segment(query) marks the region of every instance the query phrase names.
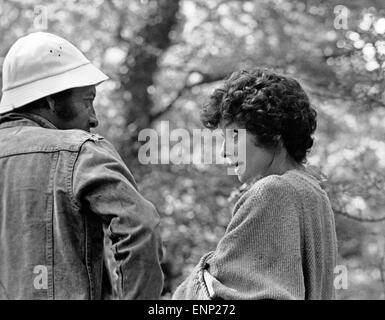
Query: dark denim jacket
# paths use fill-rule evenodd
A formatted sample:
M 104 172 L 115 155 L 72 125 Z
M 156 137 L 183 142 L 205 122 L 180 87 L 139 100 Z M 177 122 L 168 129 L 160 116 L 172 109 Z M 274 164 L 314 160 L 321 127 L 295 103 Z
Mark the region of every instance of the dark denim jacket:
M 155 207 L 139 194 L 133 177 L 112 145 L 100 136 L 79 130 L 58 130 L 42 117 L 13 114 L 0 117 L 0 299 L 102 299 L 109 298 L 132 299 L 155 299 L 159 297 L 163 284 L 163 276 L 160 265 L 162 250 L 158 229 L 159 217 Z

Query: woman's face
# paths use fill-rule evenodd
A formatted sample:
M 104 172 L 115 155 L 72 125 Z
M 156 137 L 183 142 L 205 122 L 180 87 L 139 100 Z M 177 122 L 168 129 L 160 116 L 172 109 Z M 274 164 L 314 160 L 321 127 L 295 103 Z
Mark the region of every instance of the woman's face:
M 237 175 L 239 180 L 244 183 L 256 177 L 262 177 L 266 176 L 274 159 L 274 151 L 263 147 L 256 146 L 256 138 L 246 130 L 241 128 L 234 123 L 226 126 L 222 124 L 218 127 L 221 129 L 224 140 L 221 153 L 226 159 L 230 168 L 234 168 L 234 171 Z M 243 129 L 247 133 L 245 134 L 241 134 Z M 234 152 L 233 150 L 239 150 Z

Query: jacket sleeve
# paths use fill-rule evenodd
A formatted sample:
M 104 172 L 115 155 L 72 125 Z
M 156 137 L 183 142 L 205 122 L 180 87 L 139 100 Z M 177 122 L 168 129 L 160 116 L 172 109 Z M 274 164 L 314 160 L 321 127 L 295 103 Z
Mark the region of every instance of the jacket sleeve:
M 107 256 L 113 256 L 115 261 L 112 263 L 106 262 L 110 274 L 117 274 L 116 285 L 117 294 L 119 299 L 159 299 L 163 285 L 163 275 L 160 264 L 162 257 L 162 246 L 159 233 L 159 226 L 160 218 L 153 204 L 143 198 L 137 190 L 136 184 L 132 175 L 112 145 L 102 138 L 84 143 L 75 163 L 73 173 L 73 191 L 74 199 L 80 209 L 85 207 L 102 219 L 106 238 L 105 244 L 109 242 L 112 253 L 107 252 Z M 115 270 L 111 270 L 113 265 Z

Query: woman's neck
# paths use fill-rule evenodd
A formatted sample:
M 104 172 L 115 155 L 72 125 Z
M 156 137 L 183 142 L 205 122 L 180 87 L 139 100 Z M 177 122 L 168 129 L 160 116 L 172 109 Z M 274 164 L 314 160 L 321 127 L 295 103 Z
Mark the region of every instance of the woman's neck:
M 271 164 L 268 169 L 266 173 L 266 177 L 268 175 L 276 174 L 274 175 L 282 175 L 288 171 L 293 170 L 305 171 L 305 168 L 303 164 L 297 162 L 290 157 L 286 150 L 287 149 L 282 148 L 279 152 L 276 152 L 274 156 Z

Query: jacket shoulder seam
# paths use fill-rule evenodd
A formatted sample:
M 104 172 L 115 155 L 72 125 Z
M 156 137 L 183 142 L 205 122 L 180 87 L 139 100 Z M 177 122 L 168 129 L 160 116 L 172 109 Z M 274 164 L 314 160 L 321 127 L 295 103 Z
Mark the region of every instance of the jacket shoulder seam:
M 73 153 L 72 158 L 69 164 L 69 167 L 67 173 L 67 187 L 69 195 L 72 200 L 73 205 L 75 210 L 80 210 L 81 207 L 79 203 L 74 194 L 74 184 L 73 186 L 74 180 L 74 170 L 75 166 L 80 154 L 83 147 L 86 142 L 95 142 L 103 139 L 103 137 L 94 135 L 96 136 L 90 136 L 81 143 L 77 151 Z

